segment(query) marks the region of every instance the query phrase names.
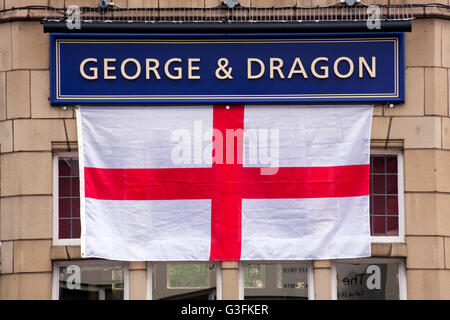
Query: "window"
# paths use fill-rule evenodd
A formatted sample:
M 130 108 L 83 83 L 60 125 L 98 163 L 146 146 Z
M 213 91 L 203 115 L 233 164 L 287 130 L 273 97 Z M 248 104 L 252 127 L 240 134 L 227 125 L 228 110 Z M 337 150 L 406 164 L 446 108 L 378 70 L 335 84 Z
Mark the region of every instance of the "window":
M 162 299 L 184 299 L 209 300 L 220 299 L 221 291 L 215 288 L 220 288 L 220 278 L 221 274 L 220 267 L 220 263 L 208 262 L 203 263 L 156 263 L 148 264 L 147 272 L 150 283 L 147 284 L 151 291 L 147 293 L 148 297 L 155 300 Z
M 54 159 L 54 243 L 57 244 L 79 244 L 80 232 L 81 232 L 80 217 L 79 172 L 79 166 L 77 153 L 62 153 L 54 156 Z
M 128 265 L 122 262 L 91 260 L 89 261 L 72 261 L 58 262 L 54 264 L 53 299 L 58 300 L 121 300 L 128 299 Z
M 290 262 L 288 263 L 245 263 L 241 264 L 241 286 L 240 291 L 244 299 L 313 299 L 314 295 L 313 289 L 312 268 L 310 262 Z
M 372 152 L 370 164 L 370 224 L 372 240 L 375 242 L 396 241 L 403 241 L 404 236 L 403 209 L 403 168 L 401 152 L 381 150 Z
M 404 262 L 402 259 L 357 259 L 353 260 L 343 260 L 334 262 L 332 269 L 333 277 L 333 298 L 339 300 L 393 300 L 406 299 L 406 276 Z

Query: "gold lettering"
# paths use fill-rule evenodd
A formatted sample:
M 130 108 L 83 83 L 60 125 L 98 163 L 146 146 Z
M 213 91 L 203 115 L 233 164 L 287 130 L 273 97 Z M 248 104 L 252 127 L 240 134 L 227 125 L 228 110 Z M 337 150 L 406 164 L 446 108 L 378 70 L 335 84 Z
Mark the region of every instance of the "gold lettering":
M 193 66 L 193 63 L 196 62 L 200 62 L 200 58 L 189 58 L 188 61 L 188 79 L 200 79 L 200 75 L 194 75 L 193 76 L 192 71 L 196 71 L 200 70 L 200 67 L 198 66 Z
M 97 80 L 98 78 L 98 68 L 96 67 L 90 67 L 89 70 L 90 71 L 94 74 L 90 75 L 88 75 L 86 74 L 84 69 L 85 65 L 89 62 L 93 62 L 97 63 L 97 59 L 95 58 L 87 58 L 83 60 L 80 65 L 80 72 L 83 77 L 88 80 Z
M 283 65 L 284 61 L 280 58 L 270 58 L 270 78 L 273 79 L 274 77 L 274 70 L 276 70 L 277 71 L 280 78 L 284 79 L 284 75 L 281 69 Z M 275 61 L 278 64 L 276 65 L 275 66 Z
M 128 80 L 133 80 L 137 79 L 140 75 L 141 71 L 141 66 L 138 60 L 137 60 L 133 58 L 128 58 L 124 60 L 121 65 L 121 73 L 124 78 Z M 125 68 L 127 63 L 128 63 L 131 62 L 135 64 L 137 69 L 135 74 L 131 76 L 127 74 Z
M 114 75 L 109 75 L 109 72 L 110 70 L 113 71 L 115 70 L 115 66 L 108 66 L 109 62 L 114 62 L 117 60 L 114 58 L 105 58 L 104 61 L 104 79 L 112 79 L 110 80 L 116 79 L 116 76 Z
M 327 66 L 323 66 L 319 68 L 323 71 L 324 71 L 324 74 L 318 74 L 315 69 L 317 62 L 322 61 L 328 61 L 328 58 L 324 57 L 319 57 L 314 60 L 313 61 L 311 65 L 311 71 L 313 75 L 317 78 L 322 79 L 328 78 L 328 75 L 329 71 Z
M 150 72 L 153 72 L 155 76 L 157 79 L 161 79 L 161 78 L 157 69 L 159 66 L 160 65 L 159 60 L 150 58 L 147 58 L 146 61 L 146 79 L 150 79 Z M 153 66 L 150 66 L 150 63 L 153 63 Z
M 250 79 L 256 79 L 261 78 L 265 71 L 265 67 L 264 64 L 260 59 L 256 58 L 248 58 L 247 61 L 247 78 Z M 252 74 L 252 63 L 255 62 L 259 64 L 261 69 L 259 74 L 255 75 Z
M 308 77 L 301 61 L 299 57 L 296 57 L 292 65 L 290 72 L 289 71 L 288 79 L 292 78 L 292 76 L 294 73 L 298 73 L 303 75 L 304 78 L 308 78 Z M 298 71 L 296 68 L 297 64 L 300 68 Z
M 183 61 L 179 58 L 171 58 L 173 59 L 169 59 L 165 64 L 164 68 L 166 76 L 171 79 L 176 80 L 182 79 L 182 68 L 180 67 L 175 67 L 174 70 L 176 73 L 175 75 L 171 74 L 169 69 L 170 65 L 174 62 L 181 62 Z
M 372 58 L 372 66 L 370 69 L 367 62 L 364 57 L 359 57 L 359 78 L 363 78 L 363 65 L 366 70 L 369 73 L 370 77 L 375 78 L 376 76 L 376 58 L 374 55 Z
M 341 57 L 337 59 L 336 60 L 334 63 L 334 72 L 338 78 L 346 78 L 350 77 L 353 73 L 354 69 L 354 65 L 352 60 L 350 58 L 346 57 Z M 341 61 L 345 61 L 348 62 L 349 66 L 349 71 L 345 74 L 341 74 L 338 69 L 338 66 Z

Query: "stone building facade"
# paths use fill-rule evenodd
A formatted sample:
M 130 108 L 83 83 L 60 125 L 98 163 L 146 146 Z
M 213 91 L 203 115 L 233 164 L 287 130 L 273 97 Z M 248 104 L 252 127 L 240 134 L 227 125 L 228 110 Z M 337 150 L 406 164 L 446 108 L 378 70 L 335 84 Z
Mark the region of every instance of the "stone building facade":
M 41 21 L 47 13 L 37 6 L 64 8 L 70 5 L 98 7 L 98 0 L 0 0 L 0 234 L 1 246 L 0 299 L 57 299 L 58 266 L 81 260 L 80 248 L 76 241 L 55 242 L 55 212 L 58 202 L 54 195 L 58 180 L 55 171 L 55 156 L 63 154 L 76 158 L 77 144 L 77 129 L 74 108 L 52 107 L 49 102 L 49 35 L 43 31 Z M 398 236 L 380 241 L 373 237 L 372 252 L 373 261 L 398 261 L 400 266 L 397 276 L 403 278 L 398 298 L 415 299 L 450 299 L 450 4 L 448 0 L 424 1 L 383 0 L 370 2 L 381 5 L 413 3 L 412 32 L 405 33 L 405 84 L 406 102 L 392 107 L 376 105 L 374 110 L 371 144 L 375 154 L 395 154 L 402 163 L 403 172 L 398 174 L 403 190 L 398 190 L 399 216 Z M 336 276 L 339 271 L 338 262 L 326 260 L 310 262 L 309 299 L 337 299 Z M 124 281 L 124 299 L 146 299 L 153 296 L 150 273 L 157 269 L 144 262 L 126 263 Z M 221 285 L 216 287 L 222 299 L 237 299 L 244 297 L 242 279 L 245 273 L 238 262 L 224 262 L 219 264 Z M 158 7 L 162 8 L 183 7 L 213 7 L 220 4 L 220 0 L 114 0 L 115 4 L 125 8 Z M 240 0 L 240 5 L 253 7 L 331 5 L 336 1 L 270 0 Z M 428 6 L 427 3 L 440 3 L 441 6 Z

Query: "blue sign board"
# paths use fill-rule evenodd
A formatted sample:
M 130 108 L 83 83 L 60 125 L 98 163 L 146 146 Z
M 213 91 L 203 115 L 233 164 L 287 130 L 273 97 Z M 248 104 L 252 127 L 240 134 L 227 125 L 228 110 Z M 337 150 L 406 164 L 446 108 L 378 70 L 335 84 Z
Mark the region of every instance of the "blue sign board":
M 217 35 L 79 34 L 50 34 L 51 66 L 51 105 L 71 104 L 90 105 L 113 104 L 117 105 L 138 104 L 142 105 L 181 104 L 244 104 L 359 103 L 404 102 L 404 46 L 402 33 L 363 33 L 359 34 L 315 34 Z

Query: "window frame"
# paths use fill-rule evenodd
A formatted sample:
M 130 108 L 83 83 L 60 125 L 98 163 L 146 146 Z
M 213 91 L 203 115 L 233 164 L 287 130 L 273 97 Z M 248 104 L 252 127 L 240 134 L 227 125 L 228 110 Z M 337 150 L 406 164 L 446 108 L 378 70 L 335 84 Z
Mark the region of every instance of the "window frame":
M 369 258 L 347 259 L 331 260 L 331 274 L 332 296 L 331 300 L 337 300 L 337 272 L 336 263 L 356 263 L 377 264 L 381 264 L 398 263 L 399 265 L 398 273 L 399 287 L 399 300 L 407 300 L 407 280 L 405 259 L 401 258 L 373 258 Z
M 59 300 L 59 267 L 64 266 L 72 265 L 97 266 L 115 266 L 119 265 L 123 267 L 124 273 L 124 300 L 129 300 L 130 294 L 129 290 L 130 286 L 129 269 L 129 264 L 128 262 L 109 260 L 78 260 L 69 260 L 53 261 L 52 274 L 52 300 Z
M 398 195 L 398 236 L 376 236 L 370 235 L 371 243 L 405 243 L 405 222 L 404 199 L 404 164 L 403 151 L 399 149 L 371 149 L 370 155 L 387 155 L 385 156 L 393 155 L 397 155 L 397 173 Z M 369 220 L 370 218 L 370 209 L 369 212 Z
M 314 276 L 314 260 L 283 260 L 277 261 L 239 261 L 239 277 L 238 282 L 239 280 L 238 300 L 244 300 L 245 297 L 244 292 L 245 288 L 244 283 L 244 263 L 253 264 L 264 264 L 268 263 L 273 264 L 280 264 L 287 263 L 291 264 L 298 263 L 303 263 L 307 265 L 308 294 L 308 300 L 315 300 Z
M 168 261 L 166 262 L 146 262 L 146 277 L 147 275 L 146 284 L 146 300 L 153 300 L 153 274 L 154 270 L 153 266 L 156 264 L 165 264 L 167 265 L 177 263 L 209 263 L 213 262 L 216 263 L 216 300 L 222 300 L 222 272 L 221 263 L 218 261 L 183 261 L 185 262 L 177 261 Z M 166 275 L 166 284 L 169 279 L 168 275 Z
M 52 226 L 53 230 L 52 245 L 56 246 L 73 245 L 81 245 L 81 238 L 65 239 L 60 239 L 59 236 L 59 159 L 63 157 L 68 157 L 79 158 L 77 150 L 70 152 L 59 152 L 53 154 L 53 221 Z

